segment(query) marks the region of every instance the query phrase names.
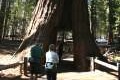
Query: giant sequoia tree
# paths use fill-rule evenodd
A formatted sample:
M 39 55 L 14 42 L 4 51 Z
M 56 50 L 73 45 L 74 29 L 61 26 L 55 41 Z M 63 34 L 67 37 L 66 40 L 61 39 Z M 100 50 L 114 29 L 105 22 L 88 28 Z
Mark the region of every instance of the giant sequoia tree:
M 94 38 L 90 31 L 89 21 L 88 10 L 87 4 L 87 0 L 74 0 L 73 3 L 73 7 L 72 7 L 73 9 L 72 14 L 73 12 L 72 16 L 73 16 L 72 20 L 73 24 L 72 23 L 73 31 L 74 47 L 74 61 L 77 68 L 82 70 L 83 71 L 87 70 L 89 68 L 89 64 L 87 60 L 87 57 L 90 56 L 95 56 L 95 54 L 97 51 L 98 50 L 94 41 Z
M 74 47 L 74 60 L 76 68 L 82 71 L 83 71 L 87 70 L 89 66 L 88 65 L 87 57 L 91 54 L 89 53 L 94 53 L 96 49 L 94 41 L 92 36 L 90 32 L 89 21 L 88 13 L 87 0 L 39 0 L 37 5 L 34 11 L 33 16 L 32 18 L 26 35 L 17 52 L 17 53 L 20 52 L 24 51 L 25 49 L 36 42 L 40 42 L 43 43 L 45 51 L 46 50 L 47 50 L 49 44 L 53 43 L 57 43 L 56 42 L 57 33 L 58 29 L 66 27 L 72 29 L 73 33 Z

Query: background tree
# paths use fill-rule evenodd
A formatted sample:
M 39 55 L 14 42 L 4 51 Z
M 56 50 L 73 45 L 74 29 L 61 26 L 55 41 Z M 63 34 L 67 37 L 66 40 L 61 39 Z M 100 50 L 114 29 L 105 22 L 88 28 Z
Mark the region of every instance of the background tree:
M 97 34 L 96 32 L 96 37 L 99 38 L 105 37 L 106 39 L 107 36 L 107 32 L 108 34 L 107 30 L 108 32 L 108 16 L 107 18 L 108 14 L 107 10 L 108 11 L 107 5 L 107 1 L 105 0 L 98 0 L 100 1 L 97 0 L 96 3 L 96 12 L 97 16 L 96 14 L 97 20 L 97 26 L 96 30 Z
M 6 6 L 7 0 L 3 0 L 1 1 L 1 5 L 0 18 L 0 43 L 2 39 L 2 36 L 4 24 L 5 16 L 6 12 L 5 14 L 6 10 Z
M 118 34 L 120 33 L 116 30 L 119 30 L 118 25 L 119 27 L 119 18 L 118 20 L 119 11 L 120 5 L 119 7 L 120 1 L 116 0 L 108 0 L 109 12 L 109 25 L 108 30 L 109 38 L 108 36 L 110 45 L 113 41 L 114 35 L 114 34 Z
M 26 27 L 30 21 L 32 12 L 34 8 L 36 5 L 36 0 L 8 0 L 6 3 L 5 18 L 4 23 L 3 27 L 4 26 L 2 30 L 3 30 L 2 35 L 3 35 L 3 39 L 21 40 L 25 34 L 26 28 Z
M 103 37 L 108 38 L 109 33 L 112 33 L 109 31 L 112 31 L 113 34 L 117 33 L 118 35 L 119 29 L 118 31 L 119 27 L 119 18 L 118 14 L 119 16 L 120 5 L 119 7 L 120 1 L 118 0 L 110 0 L 111 3 L 109 5 L 109 0 L 102 0 L 98 1 L 98 0 L 97 1 L 93 0 L 90 0 L 90 1 L 92 5 L 91 4 L 91 16 L 92 18 L 92 14 L 94 12 L 95 13 L 96 11 L 96 15 L 93 16 L 96 17 L 97 25 L 95 26 L 97 26 L 96 30 L 97 34 L 96 32 L 96 37 L 99 38 Z M 94 11 L 92 12 L 92 8 L 95 8 L 93 7 L 92 6 L 95 6 L 96 8 L 96 10 Z M 112 30 L 110 30 L 110 24 L 113 24 L 113 27 L 111 28 Z M 95 4 L 92 4 L 93 2 Z M 94 23 L 96 22 L 94 21 L 93 21 Z M 111 19 L 110 17 L 111 14 Z M 109 7 L 110 6 L 112 7 Z M 92 25 L 92 22 L 91 23 Z M 114 35 L 113 36 L 114 38 Z
M 7 29 L 7 25 L 10 13 L 10 7 L 11 1 L 10 0 L 6 2 L 6 8 L 5 12 L 4 16 L 5 14 L 4 21 L 2 32 L 2 40 L 4 40 L 5 34 Z
M 115 12 L 113 8 L 114 8 L 114 1 L 110 0 L 108 0 L 109 10 L 109 24 L 108 31 L 109 39 L 109 43 L 110 45 L 113 41 L 113 27 L 115 24 L 115 20 L 116 20 L 114 16 L 115 14 Z
M 116 0 L 115 5 L 116 3 L 115 13 L 116 11 L 116 24 L 114 30 L 114 32 L 118 34 L 119 37 L 120 35 L 120 1 L 118 0 Z
M 93 36 L 96 37 L 96 29 L 98 24 L 97 21 L 97 13 L 96 8 L 97 4 L 96 6 L 97 0 L 91 0 L 93 1 L 89 2 L 90 8 L 89 6 L 90 10 L 90 14 L 89 12 L 90 16 L 91 21 L 90 19 L 91 23 L 91 31 Z

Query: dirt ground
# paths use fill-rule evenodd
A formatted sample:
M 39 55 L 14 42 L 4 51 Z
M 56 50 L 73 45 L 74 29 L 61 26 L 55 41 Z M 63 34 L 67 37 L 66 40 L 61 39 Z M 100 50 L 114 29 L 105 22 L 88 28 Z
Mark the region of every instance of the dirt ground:
M 96 69 L 95 71 L 83 72 L 78 72 L 72 67 L 73 65 L 72 60 L 73 62 L 72 57 L 71 55 L 67 56 L 69 55 L 63 55 L 65 56 L 61 63 L 61 65 L 59 67 L 57 76 L 57 80 L 118 80 L 117 77 L 106 72 L 102 71 Z M 12 54 L 17 50 L 18 46 L 19 45 L 13 46 L 12 44 L 8 46 L 7 44 L 5 45 L 0 45 L 0 66 L 4 64 L 10 64 L 14 62 L 15 60 L 16 62 L 16 58 L 12 58 L 12 57 L 11 53 Z M 19 66 L 15 68 L 12 68 L 0 71 L 0 80 L 30 80 L 30 77 L 28 73 L 28 76 L 24 76 L 24 74 L 20 74 L 20 68 Z M 40 76 L 42 77 L 37 79 L 39 80 L 46 80 L 46 76 L 45 73 L 43 76 Z
M 84 72 L 80 72 L 74 71 L 74 69 L 70 67 L 71 62 L 64 60 L 63 63 L 65 65 L 67 65 L 63 68 L 64 67 L 59 67 L 63 69 L 60 69 L 59 68 L 57 76 L 57 80 L 117 80 L 117 77 L 113 75 L 106 73 L 108 72 L 101 71 L 96 69 L 95 71 Z M 5 70 L 4 69 L 1 73 L 5 74 L 2 76 L 1 76 L 0 80 L 30 80 L 30 74 L 27 75 L 29 76 L 24 76 L 24 74 L 20 74 L 19 67 L 17 68 L 13 68 Z M 39 80 L 46 80 L 46 75 L 45 74 L 40 78 L 37 79 Z

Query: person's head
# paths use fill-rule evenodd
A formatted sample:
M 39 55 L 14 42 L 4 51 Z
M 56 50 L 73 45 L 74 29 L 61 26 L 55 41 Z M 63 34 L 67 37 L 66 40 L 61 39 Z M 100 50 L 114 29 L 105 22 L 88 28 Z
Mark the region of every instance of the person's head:
M 35 45 L 38 46 L 42 47 L 44 45 L 42 43 L 38 42 L 36 42 Z
M 56 49 L 54 44 L 50 44 L 49 47 L 50 52 L 51 51 L 55 51 L 55 49 Z

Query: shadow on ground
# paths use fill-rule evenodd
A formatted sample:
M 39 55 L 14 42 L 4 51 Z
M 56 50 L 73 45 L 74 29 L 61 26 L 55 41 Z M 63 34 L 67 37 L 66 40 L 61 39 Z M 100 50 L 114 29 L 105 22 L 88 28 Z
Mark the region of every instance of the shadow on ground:
M 58 67 L 58 73 L 69 72 L 75 72 L 76 71 L 74 67 L 73 61 L 70 61 L 62 60 Z

